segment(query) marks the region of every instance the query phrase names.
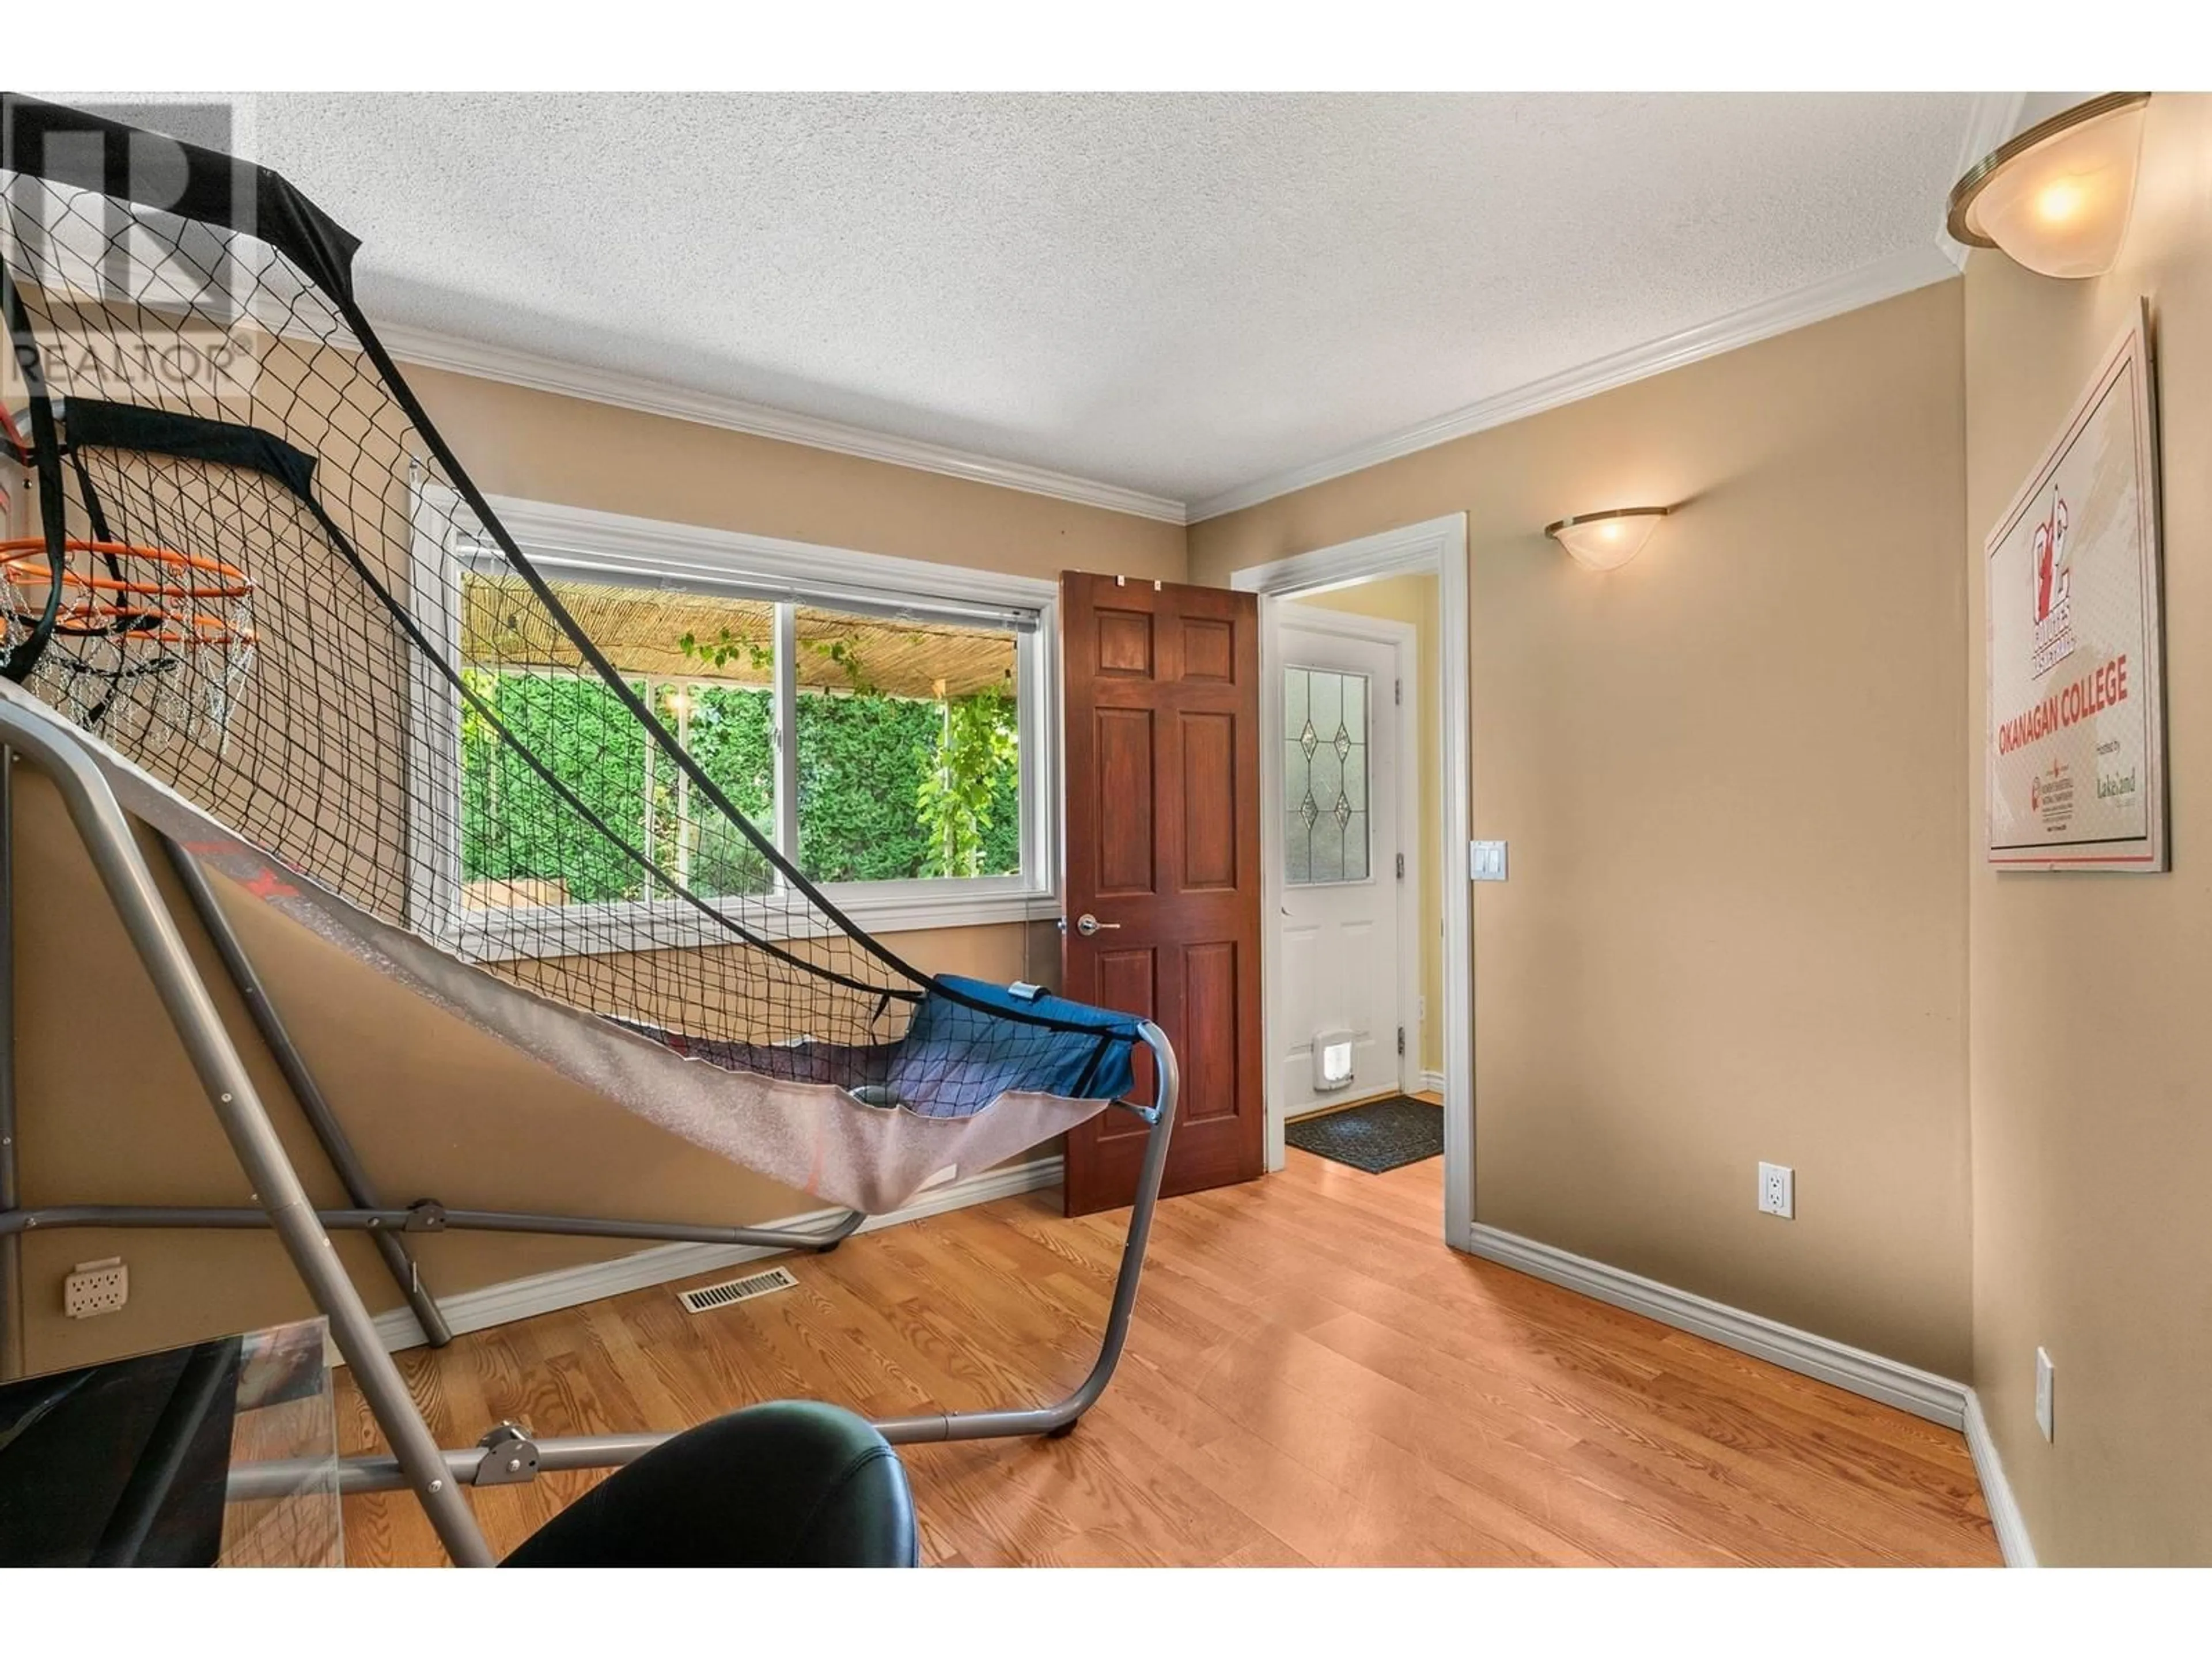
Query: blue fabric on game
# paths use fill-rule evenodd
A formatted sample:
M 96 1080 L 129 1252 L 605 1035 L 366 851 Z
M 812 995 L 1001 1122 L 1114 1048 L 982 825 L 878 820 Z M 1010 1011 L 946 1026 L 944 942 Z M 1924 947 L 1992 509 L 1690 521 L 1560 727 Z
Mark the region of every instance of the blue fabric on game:
M 888 1081 L 901 1103 L 921 1116 L 966 1116 L 1003 1093 L 1019 1091 L 1087 1099 L 1119 1098 L 1134 1088 L 1133 1048 L 1139 1039 L 1138 1017 L 1095 1008 L 1048 994 L 1024 997 L 1003 986 L 947 975 L 940 982 L 972 1002 L 1069 1026 L 1042 1042 L 1035 1025 L 1019 1027 L 1021 1042 L 1007 1042 L 1006 1028 L 990 1012 L 933 994 L 925 996 L 892 1059 Z

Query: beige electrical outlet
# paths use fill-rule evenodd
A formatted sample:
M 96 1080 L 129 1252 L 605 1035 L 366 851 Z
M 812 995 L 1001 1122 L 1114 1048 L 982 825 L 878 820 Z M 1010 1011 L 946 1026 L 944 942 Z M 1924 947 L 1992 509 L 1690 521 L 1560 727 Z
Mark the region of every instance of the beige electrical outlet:
M 129 1287 L 128 1269 L 119 1256 L 77 1265 L 64 1281 L 64 1312 L 70 1318 L 86 1318 L 120 1310 L 126 1304 Z

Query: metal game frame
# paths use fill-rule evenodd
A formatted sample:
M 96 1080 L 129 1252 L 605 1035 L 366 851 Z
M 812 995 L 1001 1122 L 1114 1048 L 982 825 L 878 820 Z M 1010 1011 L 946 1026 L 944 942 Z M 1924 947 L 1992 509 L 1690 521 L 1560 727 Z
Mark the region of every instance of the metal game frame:
M 384 1202 L 264 986 L 204 872 L 185 847 L 161 836 L 176 876 L 349 1201 L 345 1208 L 314 1207 L 220 1015 L 112 787 L 91 751 L 63 720 L 20 701 L 0 701 L 0 1378 L 21 1374 L 21 1239 L 27 1232 L 60 1228 L 275 1230 L 329 1328 L 392 1453 L 339 1461 L 341 1492 L 411 1488 L 457 1565 L 492 1565 L 494 1557 L 459 1488 L 524 1482 L 545 1471 L 619 1467 L 672 1437 L 674 1431 L 536 1440 L 519 1425 L 501 1424 L 469 1449 L 440 1449 L 332 1245 L 333 1231 L 366 1231 L 432 1346 L 442 1347 L 453 1334 L 405 1243 L 408 1236 L 450 1231 L 514 1232 L 830 1251 L 868 1218 L 855 1210 L 823 1230 L 738 1227 L 451 1207 L 426 1197 L 400 1206 Z M 258 1207 L 94 1205 L 22 1206 L 14 1057 L 13 766 L 26 757 L 51 778 L 194 1067 L 258 1200 Z M 883 1419 L 873 1425 L 891 1444 L 1067 1433 L 1108 1387 L 1126 1341 L 1180 1092 L 1179 1065 L 1164 1030 L 1146 1020 L 1138 1033 L 1156 1057 L 1157 1091 L 1152 1103 L 1114 1102 L 1148 1124 L 1146 1148 L 1097 1358 L 1080 1385 L 1053 1404 Z M 316 1465 L 281 1460 L 234 1468 L 228 1486 L 233 1500 L 291 1492 Z

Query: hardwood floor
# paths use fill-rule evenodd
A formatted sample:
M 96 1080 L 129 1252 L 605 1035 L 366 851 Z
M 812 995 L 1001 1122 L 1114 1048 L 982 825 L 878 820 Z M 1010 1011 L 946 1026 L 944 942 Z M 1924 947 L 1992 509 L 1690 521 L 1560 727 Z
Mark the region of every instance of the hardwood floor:
M 1283 1174 L 1162 1203 L 1129 1347 L 1106 1396 L 1068 1438 L 904 1448 L 929 1562 L 940 1565 L 1736 1564 L 1997 1564 L 1999 1553 L 1960 1434 L 1443 1247 L 1437 1163 L 1373 1176 L 1293 1151 Z M 799 1288 L 693 1317 L 665 1285 L 478 1334 L 399 1358 L 442 1444 L 468 1444 L 491 1422 L 513 1416 L 544 1436 L 683 1425 L 753 1401 L 798 1395 L 830 1399 L 875 1415 L 1042 1401 L 1066 1389 L 1087 1369 L 1115 1265 L 1124 1212 L 1066 1220 L 1046 1191 L 858 1237 L 829 1257 L 786 1257 Z M 437 1563 L 443 1556 L 410 1494 L 349 1498 L 345 1552 L 356 1565 Z M 507 1550 L 600 1475 L 574 1473 L 471 1495 L 495 1548 Z M 349 1379 L 341 1386 L 341 1434 L 349 1452 L 380 1444 Z

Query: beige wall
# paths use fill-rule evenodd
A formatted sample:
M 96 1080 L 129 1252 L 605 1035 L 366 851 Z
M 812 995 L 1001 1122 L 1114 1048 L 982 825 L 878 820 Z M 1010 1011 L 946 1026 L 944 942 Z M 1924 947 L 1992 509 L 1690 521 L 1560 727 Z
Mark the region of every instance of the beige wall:
M 1960 284 L 1952 282 L 1193 527 L 1193 578 L 1223 583 L 1234 569 L 1464 508 L 1470 517 L 1474 834 L 1511 842 L 1511 880 L 1474 888 L 1478 1219 L 1953 1376 L 1966 1372 L 1969 1324 L 1964 808 L 1956 759 L 1965 738 Z M 1577 568 L 1540 531 L 1560 514 L 1650 501 L 1683 504 L 1639 562 L 1605 577 Z M 1754 1212 L 1754 1166 L 1761 1158 L 1796 1166 L 1799 1218 L 1788 1224 Z
M 1420 942 L 1420 978 L 1424 1012 L 1417 1051 L 1424 1071 L 1443 1070 L 1443 770 L 1440 750 L 1441 666 L 1437 581 L 1433 575 L 1410 574 L 1383 578 L 1298 599 L 1300 605 L 1412 624 L 1416 633 L 1416 740 L 1414 763 L 1419 773 L 1419 901 L 1416 911 Z
M 491 493 L 1023 575 L 1055 575 L 1066 568 L 1179 581 L 1185 574 L 1185 532 L 1182 526 L 873 461 L 455 374 L 417 368 L 409 378 L 478 485 Z
M 255 904 L 240 903 L 234 915 L 307 1058 L 347 1121 L 388 1201 L 434 1194 L 448 1203 L 730 1222 L 762 1221 L 815 1206 L 638 1120 L 432 1007 Z M 416 380 L 427 405 L 483 487 L 496 493 L 1031 575 L 1077 568 L 1180 580 L 1185 566 L 1182 528 L 1040 497 L 478 380 L 424 371 Z M 25 766 L 17 803 L 18 1056 L 25 1202 L 246 1203 L 245 1184 L 50 788 Z M 25 1353 L 32 1369 L 51 1369 L 304 1313 L 308 1304 L 270 1239 L 262 1234 L 70 1232 L 24 1240 Z M 424 1274 L 445 1294 L 629 1250 L 630 1245 L 458 1234 L 420 1240 Z M 893 945 L 922 968 L 1007 979 L 1057 977 L 1058 941 L 1048 927 L 1004 926 L 896 936 Z M 82 1322 L 61 1316 L 59 1279 L 73 1263 L 120 1253 L 131 1261 L 133 1297 L 122 1313 Z M 205 968 L 319 1200 L 339 1197 L 211 957 Z M 396 1291 L 361 1240 L 342 1244 L 373 1309 L 398 1305 Z
M 2153 301 L 2161 442 L 2172 873 L 2165 876 L 1996 874 L 1973 858 L 1971 879 L 1975 1386 L 2041 1560 L 2059 1563 L 2212 1563 L 2212 904 L 2204 848 L 2212 834 L 2212 773 L 2201 763 L 2212 727 L 2212 98 L 2160 95 L 2149 105 L 2140 198 L 2118 269 L 2080 283 L 2039 278 L 1997 254 L 1976 254 L 1966 270 L 1967 519 L 1965 556 L 1973 652 L 1965 773 L 1977 833 L 1984 805 L 1983 538 L 2034 466 L 2141 295 Z M 2057 1437 L 2046 1444 L 2033 1421 L 2033 1352 L 2041 1344 L 2055 1361 Z

